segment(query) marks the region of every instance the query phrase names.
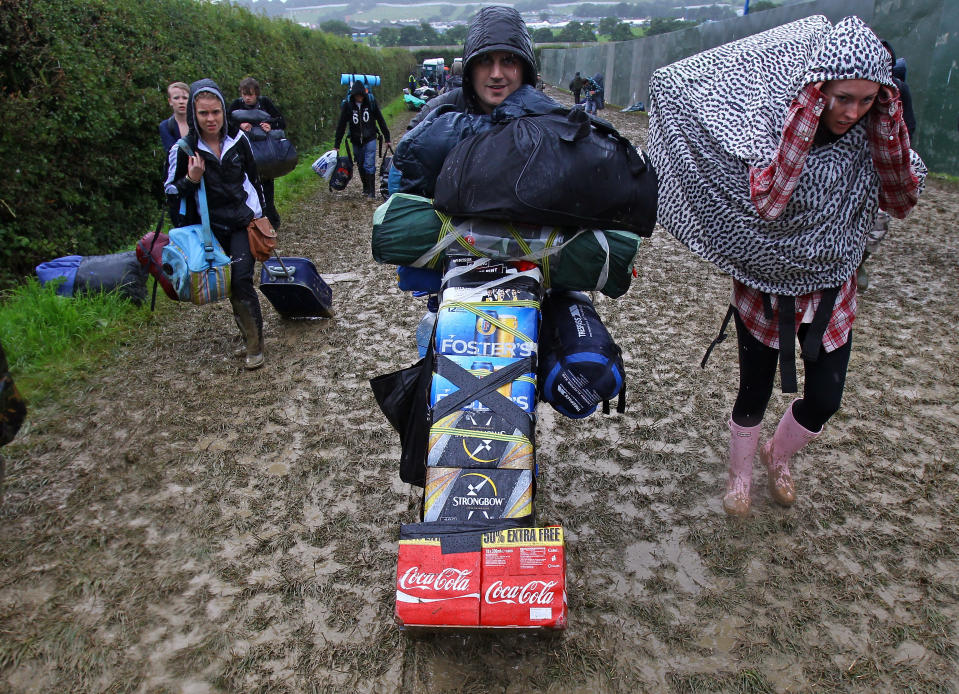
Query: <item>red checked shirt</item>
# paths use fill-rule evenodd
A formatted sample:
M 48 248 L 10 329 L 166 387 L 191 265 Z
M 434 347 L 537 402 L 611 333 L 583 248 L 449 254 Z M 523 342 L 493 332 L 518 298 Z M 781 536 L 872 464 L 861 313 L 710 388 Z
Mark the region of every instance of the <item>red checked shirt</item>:
M 734 280 L 731 303 L 737 310 L 750 334 L 765 345 L 775 349 L 779 349 L 778 314 L 778 303 L 775 295 L 770 295 L 770 302 L 772 306 L 772 317 L 767 319 L 763 306 L 763 293 Z M 857 288 L 855 272 L 839 290 L 831 317 L 823 337 L 823 347 L 826 352 L 830 352 L 846 344 L 854 320 L 857 307 L 856 292 Z M 795 323 L 797 331 L 801 323 L 811 323 L 822 296 L 821 290 L 795 298 Z
M 764 169 L 750 168 L 750 192 L 753 203 L 762 218 L 769 220 L 778 218 L 794 192 L 810 149 L 813 145 L 821 114 L 825 107 L 825 97 L 814 84 L 808 84 L 794 100 L 786 117 L 783 133 L 772 163 Z M 897 218 L 904 218 L 918 200 L 920 183 L 911 166 L 909 135 L 902 116 L 902 108 L 898 90 L 894 87 L 883 86 L 880 90 L 875 110 L 867 116 L 871 156 L 880 180 L 879 202 L 881 208 Z

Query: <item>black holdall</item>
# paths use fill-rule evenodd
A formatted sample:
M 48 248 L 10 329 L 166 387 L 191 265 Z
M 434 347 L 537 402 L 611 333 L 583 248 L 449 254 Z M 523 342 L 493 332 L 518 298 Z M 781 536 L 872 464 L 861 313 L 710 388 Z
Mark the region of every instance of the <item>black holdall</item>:
M 353 164 L 352 153 L 348 139 L 345 143 L 347 156 L 338 156 L 334 170 L 329 181 L 329 190 L 343 191 L 353 177 Z
M 651 162 L 606 121 L 588 115 L 581 109 L 575 108 L 568 111 L 518 117 L 464 140 L 451 149 L 436 183 L 434 206 L 440 211 L 453 216 L 473 216 L 543 225 L 622 230 L 649 237 L 657 220 L 657 180 Z

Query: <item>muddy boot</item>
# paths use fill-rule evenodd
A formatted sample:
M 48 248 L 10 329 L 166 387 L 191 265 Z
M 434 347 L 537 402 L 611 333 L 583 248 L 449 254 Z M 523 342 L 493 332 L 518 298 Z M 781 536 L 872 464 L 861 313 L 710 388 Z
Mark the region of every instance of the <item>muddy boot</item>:
M 787 409 L 778 425 L 774 437 L 764 444 L 760 451 L 760 458 L 767 470 L 769 493 L 775 501 L 784 506 L 791 506 L 795 500 L 795 491 L 788 464 L 792 456 L 821 433 L 807 430 L 797 422 L 793 414 L 793 408 L 797 398 Z
M 262 329 L 258 324 L 248 306 L 240 300 L 233 302 L 236 319 L 245 340 L 245 362 L 244 369 L 253 370 L 261 367 L 264 363 Z
M 365 196 L 372 199 L 375 198 L 374 185 L 374 174 L 365 172 L 361 172 L 363 183 L 363 192 Z
M 759 441 L 761 424 L 751 427 L 744 427 L 737 424 L 730 418 L 728 424 L 730 431 L 729 454 L 729 474 L 725 494 L 723 498 L 723 508 L 728 515 L 742 517 L 749 515 L 751 503 L 750 493 L 753 462 Z
M 236 324 L 239 330 L 241 341 L 241 345 L 234 349 L 233 356 L 237 358 L 244 358 L 247 354 L 247 348 L 246 343 L 247 337 L 244 325 L 240 318 L 240 311 L 245 310 L 240 301 L 231 297 L 230 301 L 233 309 L 233 316 Z

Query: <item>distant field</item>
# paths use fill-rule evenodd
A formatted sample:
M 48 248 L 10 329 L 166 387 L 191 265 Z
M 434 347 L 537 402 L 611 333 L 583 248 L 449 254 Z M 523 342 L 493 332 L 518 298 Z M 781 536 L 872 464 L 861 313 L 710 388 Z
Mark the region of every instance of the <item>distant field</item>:
M 349 23 L 361 24 L 379 22 L 404 21 L 440 21 L 444 22 L 461 20 L 466 21 L 482 3 L 460 4 L 432 3 L 422 3 L 415 5 L 389 5 L 379 4 L 369 10 L 344 14 L 344 8 L 340 6 L 320 6 L 300 9 L 294 8 L 288 10 L 286 16 L 294 21 L 304 23 L 316 23 L 333 18 L 340 18 Z

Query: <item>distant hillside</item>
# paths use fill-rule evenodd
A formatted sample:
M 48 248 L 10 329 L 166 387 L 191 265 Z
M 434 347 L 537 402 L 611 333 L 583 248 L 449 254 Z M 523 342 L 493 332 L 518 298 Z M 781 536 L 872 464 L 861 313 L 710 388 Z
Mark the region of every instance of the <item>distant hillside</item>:
M 233 4 L 246 7 L 255 13 L 287 18 L 302 24 L 316 25 L 326 20 L 342 20 L 356 28 L 372 27 L 393 23 L 417 23 L 424 21 L 438 25 L 466 23 L 480 7 L 491 4 L 511 5 L 520 11 L 528 21 L 561 21 L 571 19 L 598 19 L 609 16 L 631 19 L 659 17 L 683 17 L 692 12 L 702 15 L 713 12 L 718 15 L 742 9 L 743 0 L 714 0 L 713 4 L 694 0 L 640 0 L 631 3 L 606 0 L 591 3 L 571 2 L 549 2 L 545 0 L 529 0 L 509 1 L 489 0 L 482 2 L 471 0 L 390 0 L 383 2 L 372 0 L 355 0 L 320 2 L 315 0 L 233 0 Z M 699 21 L 712 17 L 702 16 Z

